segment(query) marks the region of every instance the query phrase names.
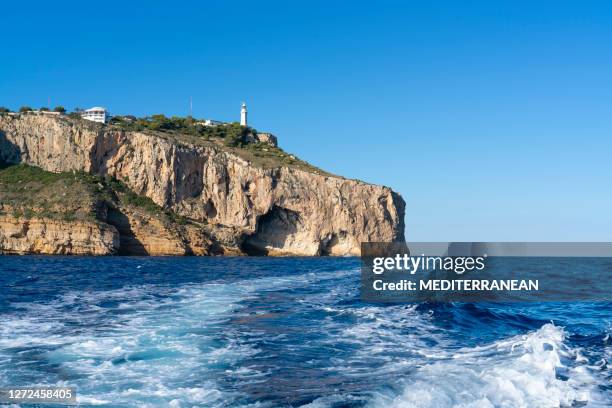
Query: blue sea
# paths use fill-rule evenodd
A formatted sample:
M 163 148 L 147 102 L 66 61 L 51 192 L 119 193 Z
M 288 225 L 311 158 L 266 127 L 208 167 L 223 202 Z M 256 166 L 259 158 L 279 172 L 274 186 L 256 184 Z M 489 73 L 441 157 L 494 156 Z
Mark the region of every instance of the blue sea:
M 467 303 L 431 304 L 370 304 L 360 300 L 360 263 L 358 258 L 278 258 L 14 257 L 0 256 L 0 386 L 76 386 L 80 406 L 121 407 L 474 407 L 612 407 L 612 304 L 595 302 L 503 304 Z

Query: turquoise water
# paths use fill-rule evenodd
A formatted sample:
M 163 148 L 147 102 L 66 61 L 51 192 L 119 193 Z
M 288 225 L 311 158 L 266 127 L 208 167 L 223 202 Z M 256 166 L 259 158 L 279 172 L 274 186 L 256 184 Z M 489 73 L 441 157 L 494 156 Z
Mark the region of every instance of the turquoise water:
M 553 303 L 516 305 L 490 304 L 414 304 L 386 305 L 362 302 L 359 298 L 360 260 L 351 258 L 154 258 L 0 257 L 0 386 L 52 385 L 77 387 L 81 406 L 124 407 L 411 407 L 612 407 L 612 376 L 608 365 L 612 357 L 612 305 L 608 303 Z

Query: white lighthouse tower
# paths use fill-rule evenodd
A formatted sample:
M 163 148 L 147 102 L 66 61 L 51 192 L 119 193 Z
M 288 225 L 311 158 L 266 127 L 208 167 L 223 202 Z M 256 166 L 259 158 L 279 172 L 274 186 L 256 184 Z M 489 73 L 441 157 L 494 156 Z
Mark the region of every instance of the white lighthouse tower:
M 246 104 L 247 103 L 243 102 L 241 107 L 240 124 L 242 126 L 247 126 L 247 109 Z

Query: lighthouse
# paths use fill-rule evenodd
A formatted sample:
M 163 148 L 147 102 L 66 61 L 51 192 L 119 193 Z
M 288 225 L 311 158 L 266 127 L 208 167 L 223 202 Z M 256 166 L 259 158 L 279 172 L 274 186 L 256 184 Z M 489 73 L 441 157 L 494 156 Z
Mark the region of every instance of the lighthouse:
M 247 109 L 246 104 L 247 103 L 243 102 L 241 107 L 240 124 L 242 126 L 247 126 Z

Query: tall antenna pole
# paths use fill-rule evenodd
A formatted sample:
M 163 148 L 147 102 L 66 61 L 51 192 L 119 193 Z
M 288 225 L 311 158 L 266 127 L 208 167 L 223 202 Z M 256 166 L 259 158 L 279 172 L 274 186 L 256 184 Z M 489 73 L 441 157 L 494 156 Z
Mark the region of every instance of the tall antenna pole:
M 190 106 L 189 113 L 190 117 L 193 117 L 193 111 L 192 100 L 192 96 L 190 96 Z

